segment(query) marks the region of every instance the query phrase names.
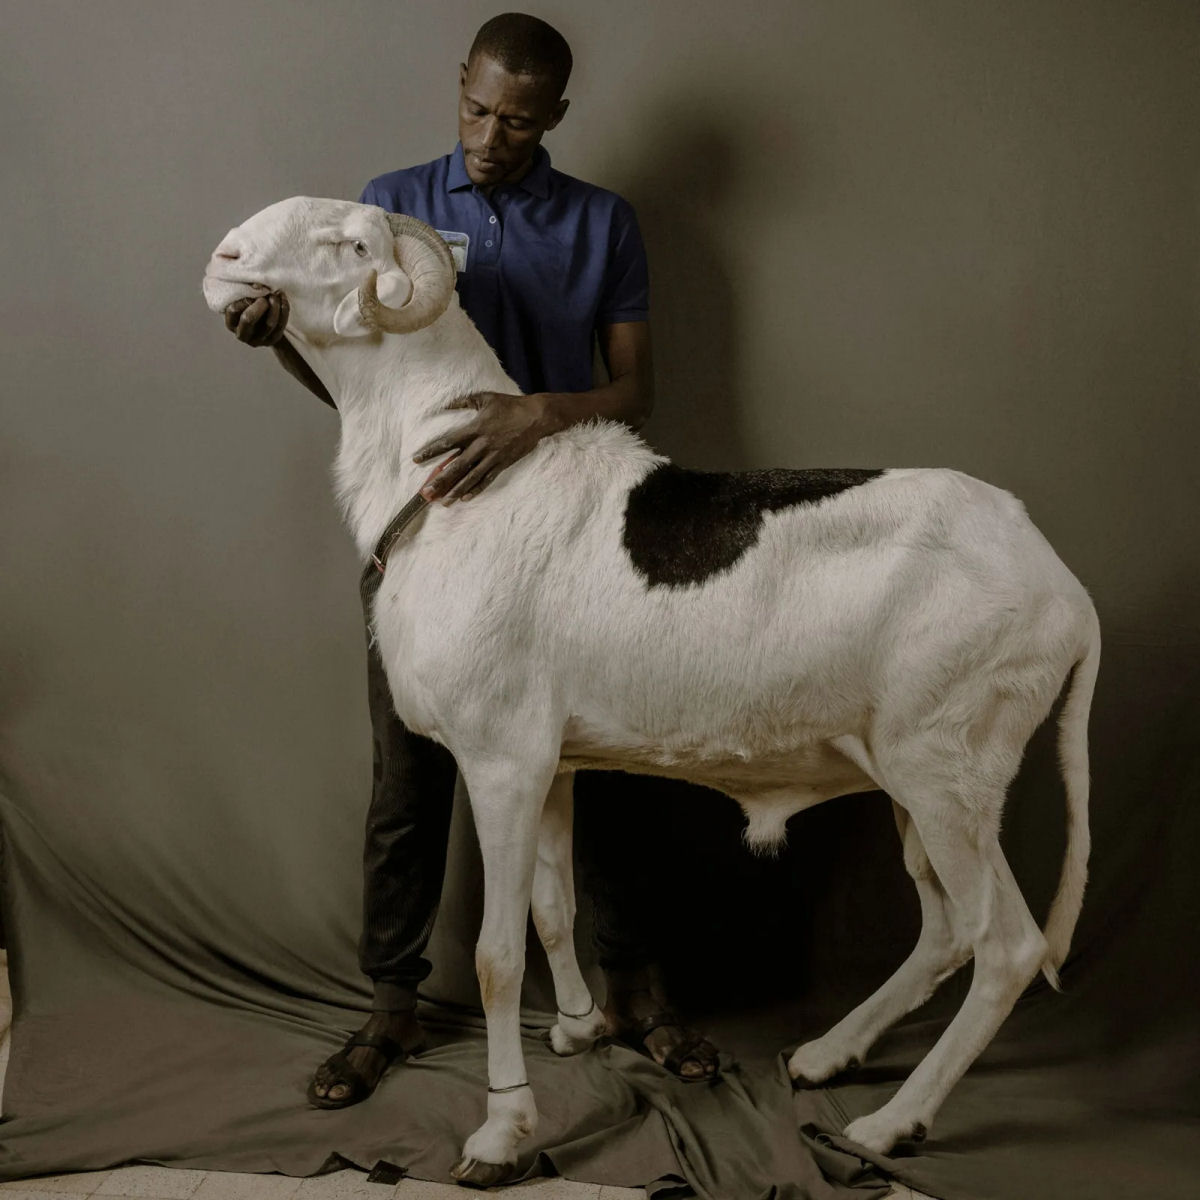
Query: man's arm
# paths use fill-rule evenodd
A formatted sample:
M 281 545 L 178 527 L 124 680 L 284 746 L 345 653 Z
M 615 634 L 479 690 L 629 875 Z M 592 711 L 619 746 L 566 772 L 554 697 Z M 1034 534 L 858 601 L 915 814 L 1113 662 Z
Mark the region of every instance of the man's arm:
M 599 331 L 600 348 L 610 379 L 608 384 L 583 392 L 545 394 L 561 430 L 595 416 L 622 422 L 635 430 L 640 429 L 653 409 L 654 391 L 651 346 L 648 321 L 636 321 L 602 326 Z
M 598 330 L 601 350 L 611 382 L 586 391 L 570 393 L 536 393 L 525 397 L 486 392 L 467 397 L 450 407 L 476 410 L 477 415 L 468 424 L 426 445 L 413 458 L 419 464 L 457 449 L 460 453 L 421 490 L 428 500 L 444 498 L 447 503 L 477 495 L 496 475 L 531 451 L 541 439 L 595 416 L 619 421 L 637 430 L 646 421 L 653 407 L 653 369 L 648 321 L 631 321 L 603 326 Z
M 326 404 L 336 409 L 336 405 L 331 395 L 299 353 L 284 337 L 289 311 L 286 295 L 280 291 L 256 298 L 248 298 L 236 301 L 226 309 L 224 315 L 226 327 L 242 342 L 253 347 L 270 346 L 284 369 Z

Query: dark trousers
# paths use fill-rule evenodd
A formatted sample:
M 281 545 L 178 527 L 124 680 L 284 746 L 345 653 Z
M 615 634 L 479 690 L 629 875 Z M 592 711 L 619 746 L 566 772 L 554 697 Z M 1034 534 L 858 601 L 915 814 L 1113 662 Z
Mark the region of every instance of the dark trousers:
M 659 938 L 655 919 L 659 906 L 652 884 L 656 878 L 656 857 L 663 854 L 667 839 L 665 810 L 654 803 L 653 789 L 660 781 L 618 772 L 588 772 L 578 772 L 575 782 L 575 845 L 579 879 L 592 908 L 593 942 L 598 964 L 606 971 L 632 972 L 655 961 Z
M 367 819 L 364 856 L 364 916 L 359 951 L 361 969 L 375 984 L 375 1009 L 402 1010 L 415 1006 L 418 985 L 430 974 L 431 966 L 423 956 L 439 904 L 444 875 L 456 771 L 455 761 L 447 749 L 409 730 L 396 715 L 384 668 L 370 628 L 370 610 L 381 576 L 369 565 L 360 586 L 368 632 L 368 695 L 373 737 L 373 790 Z M 581 876 L 593 907 L 596 946 L 601 967 L 630 969 L 647 964 L 651 957 L 642 939 L 647 903 L 643 893 L 646 875 L 636 862 L 630 871 L 628 859 L 645 845 L 640 835 L 638 796 L 624 794 L 619 773 L 593 777 L 606 790 L 603 799 L 590 795 L 576 807 L 576 834 Z
M 368 697 L 373 740 L 373 785 L 366 825 L 364 853 L 364 910 L 359 952 L 361 970 L 375 982 L 374 1008 L 386 1011 L 415 1007 L 418 986 L 429 974 L 432 966 L 422 956 L 432 929 L 442 891 L 457 766 L 449 750 L 409 730 L 395 713 L 386 674 L 371 627 L 371 605 L 381 577 L 369 564 L 360 584 L 367 630 L 368 652 Z

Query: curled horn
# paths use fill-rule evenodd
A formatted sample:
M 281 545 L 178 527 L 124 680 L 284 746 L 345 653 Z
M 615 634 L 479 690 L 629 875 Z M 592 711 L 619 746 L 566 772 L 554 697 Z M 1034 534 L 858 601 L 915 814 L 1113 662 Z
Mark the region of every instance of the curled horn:
M 412 281 L 412 292 L 407 302 L 398 308 L 390 307 L 378 299 L 376 272 L 372 271 L 359 290 L 359 311 L 365 325 L 392 333 L 407 333 L 417 331 L 433 323 L 446 310 L 454 291 L 456 271 L 449 247 L 433 228 L 413 217 L 401 214 L 387 214 L 394 238 L 394 252 L 397 263 Z

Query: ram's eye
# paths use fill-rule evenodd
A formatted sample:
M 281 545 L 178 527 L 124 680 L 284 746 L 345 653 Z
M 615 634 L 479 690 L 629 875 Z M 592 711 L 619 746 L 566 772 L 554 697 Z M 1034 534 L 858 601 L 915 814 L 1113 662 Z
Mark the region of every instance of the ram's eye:
M 364 258 L 368 256 L 368 250 L 364 242 L 360 240 L 357 240 L 352 243 L 354 251 L 357 256 Z

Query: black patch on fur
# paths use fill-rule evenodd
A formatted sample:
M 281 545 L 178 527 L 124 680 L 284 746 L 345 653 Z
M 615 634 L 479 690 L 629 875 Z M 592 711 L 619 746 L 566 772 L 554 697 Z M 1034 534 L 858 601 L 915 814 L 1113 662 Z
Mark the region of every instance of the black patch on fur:
M 882 476 L 883 470 L 850 468 L 797 470 L 775 469 L 733 473 L 719 473 L 690 470 L 668 463 L 658 466 L 630 491 L 624 522 L 623 543 L 635 569 L 646 579 L 647 587 L 680 587 L 702 583 L 720 572 L 729 570 L 759 540 L 763 513 L 804 504 L 812 504 Z

